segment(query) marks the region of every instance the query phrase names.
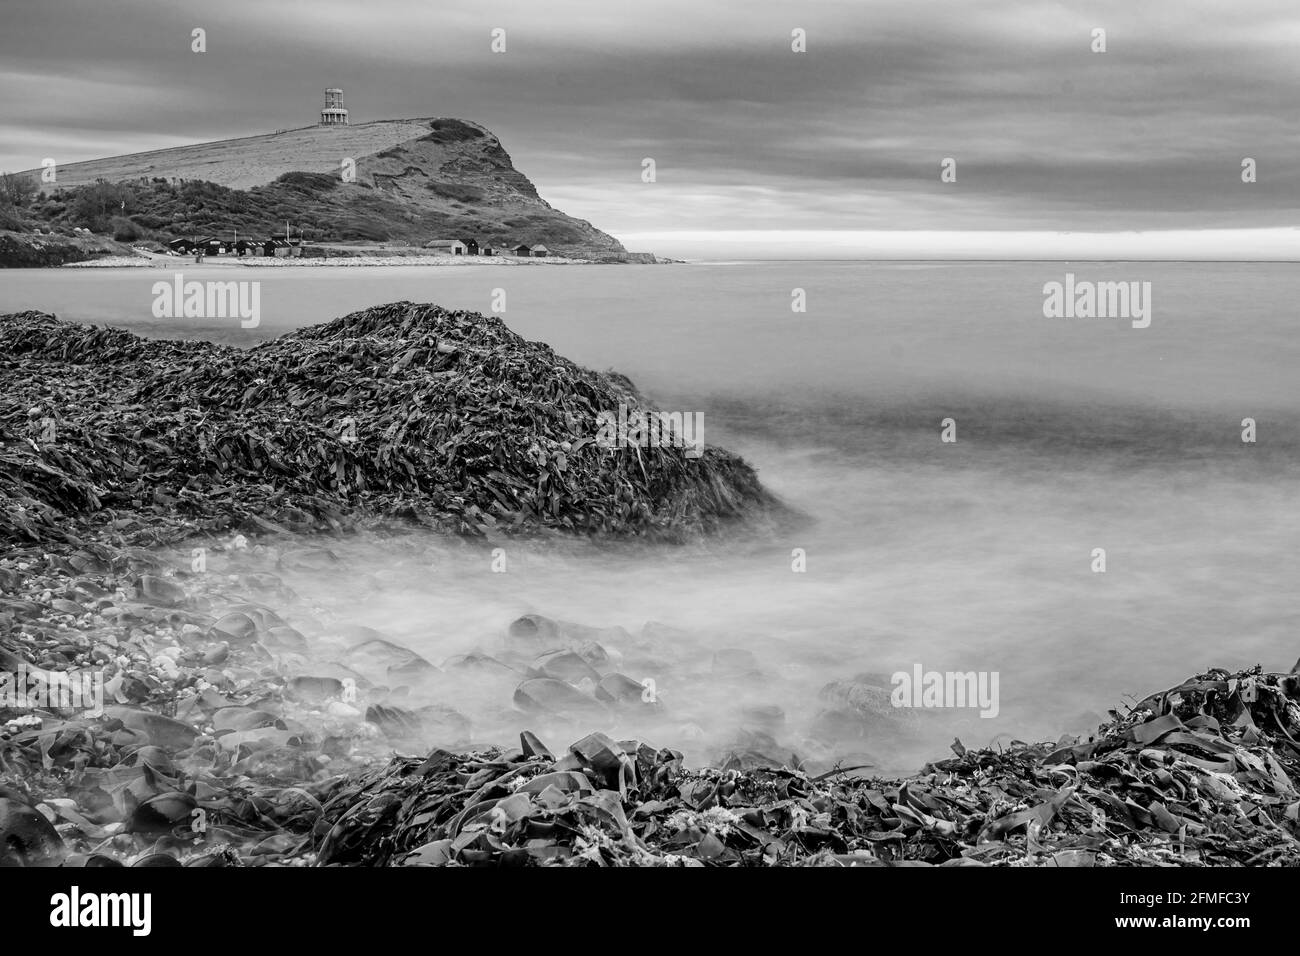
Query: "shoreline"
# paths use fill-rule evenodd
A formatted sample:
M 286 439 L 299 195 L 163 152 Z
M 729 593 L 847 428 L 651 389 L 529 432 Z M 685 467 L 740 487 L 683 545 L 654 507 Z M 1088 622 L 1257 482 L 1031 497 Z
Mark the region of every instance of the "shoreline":
M 528 258 L 416 255 L 380 256 L 358 256 L 244 259 L 219 257 L 205 258 L 203 266 L 259 268 L 364 267 L 402 266 L 481 266 L 485 267 L 540 266 L 567 266 L 586 265 L 597 266 L 686 264 L 675 260 L 659 259 L 655 262 L 623 262 L 555 257 Z M 59 268 L 164 268 L 196 265 L 191 258 L 166 256 L 135 257 L 112 256 L 103 258 L 64 263 Z
M 400 266 L 450 266 L 465 265 L 478 266 L 587 265 L 606 264 L 588 260 L 553 257 L 530 259 L 508 259 L 504 257 L 436 256 L 356 256 L 293 258 L 265 258 L 206 257 L 201 264 L 195 263 L 192 257 L 158 255 L 146 257 L 128 257 L 116 256 L 61 264 L 60 268 L 180 268 L 197 265 L 206 266 L 256 268 L 353 267 Z
M 717 766 L 688 770 L 683 752 L 606 736 L 590 717 L 572 715 L 568 739 L 541 739 L 531 731 L 556 715 L 518 713 L 518 746 L 470 744 L 452 713 L 410 710 L 399 686 L 348 685 L 335 670 L 302 664 L 309 649 L 351 632 L 357 661 L 384 652 L 393 685 L 436 666 L 370 631 L 327 622 L 324 635 L 305 636 L 300 617 L 277 606 L 264 575 L 201 574 L 183 566 L 184 553 L 85 543 L 43 543 L 0 558 L 0 619 L 8 623 L 0 660 L 5 671 L 102 672 L 106 691 L 102 716 L 46 707 L 0 707 L 0 827 L 7 828 L 0 861 L 22 865 L 306 866 L 311 865 L 959 865 L 1032 866 L 1300 864 L 1295 818 L 1300 799 L 1291 782 L 1300 770 L 1300 679 L 1293 675 L 1212 671 L 1150 695 L 1088 736 L 967 750 L 954 740 L 953 753 L 903 777 L 883 778 L 853 767 L 813 768 L 747 756 L 742 742 Z M 270 535 L 202 541 L 211 559 L 271 548 L 283 560 L 314 560 L 323 549 Z M 511 633 L 555 624 L 534 616 L 514 622 Z M 436 724 L 448 743 L 429 745 Z

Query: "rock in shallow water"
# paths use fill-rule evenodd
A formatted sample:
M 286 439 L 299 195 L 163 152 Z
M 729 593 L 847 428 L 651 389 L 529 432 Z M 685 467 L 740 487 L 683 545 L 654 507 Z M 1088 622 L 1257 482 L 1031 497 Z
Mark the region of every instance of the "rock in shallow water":
M 816 716 L 812 730 L 815 736 L 828 741 L 848 741 L 872 738 L 902 738 L 915 732 L 921 722 L 915 708 L 894 707 L 891 698 L 892 689 L 888 676 L 863 672 L 848 680 L 829 682 L 817 695 L 826 708 Z
M 601 674 L 578 654 L 571 651 L 556 651 L 539 657 L 534 663 L 534 670 L 541 676 L 561 680 L 571 684 L 576 684 L 585 679 L 590 681 L 594 684 L 600 682 Z
M 126 729 L 145 739 L 148 743 L 168 751 L 182 750 L 190 746 L 198 735 L 198 731 L 192 726 L 181 721 L 151 712 L 123 706 L 111 706 L 105 708 L 105 715 L 120 720 Z
M 608 709 L 601 703 L 562 681 L 550 678 L 539 678 L 523 681 L 514 692 L 514 703 L 522 710 L 533 713 L 547 713 L 559 716 L 606 721 L 610 716 Z
M 559 639 L 559 629 L 556 623 L 550 619 L 537 614 L 526 614 L 513 621 L 509 626 L 507 632 L 509 638 L 516 641 L 547 645 Z
M 652 685 L 639 682 L 621 673 L 612 673 L 601 679 L 594 691 L 596 698 L 614 705 L 653 709 L 659 709 L 661 704 Z
M 50 822 L 38 811 L 18 801 L 0 797 L 0 867 L 41 867 L 58 865 L 65 852 L 63 840 Z
M 306 572 L 332 570 L 339 564 L 339 558 L 333 551 L 322 547 L 288 549 L 277 559 L 277 567 L 287 570 Z
M 714 673 L 727 676 L 748 677 L 761 675 L 756 656 L 751 651 L 741 648 L 727 648 L 719 650 L 713 655 L 712 668 Z
M 426 746 L 447 746 L 467 739 L 471 722 L 456 710 L 440 705 L 430 705 L 414 710 L 388 705 L 377 705 L 366 708 L 365 721 L 379 727 L 389 739 L 396 741 L 419 742 Z
M 343 664 L 357 670 L 370 677 L 381 679 L 399 678 L 408 680 L 438 673 L 440 669 L 413 651 L 384 638 L 374 638 L 350 648 L 344 657 Z
M 181 606 L 185 603 L 186 595 L 185 590 L 177 584 L 159 577 L 145 574 L 141 576 L 137 584 L 137 591 L 141 600 L 158 606 L 172 608 Z
M 225 615 L 216 621 L 209 630 L 209 639 L 234 645 L 245 645 L 253 643 L 256 639 L 258 630 L 257 623 L 247 614 L 240 612 L 233 612 Z

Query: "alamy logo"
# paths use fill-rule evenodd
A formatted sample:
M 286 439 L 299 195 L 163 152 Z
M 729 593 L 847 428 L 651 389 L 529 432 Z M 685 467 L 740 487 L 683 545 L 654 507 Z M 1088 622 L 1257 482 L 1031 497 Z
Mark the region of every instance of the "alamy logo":
M 30 709 L 81 710 L 95 717 L 103 714 L 104 678 L 102 671 L 49 671 L 27 667 L 24 663 L 16 671 L 0 672 L 0 708 Z
M 68 893 L 59 893 L 51 896 L 50 926 L 64 928 L 89 927 L 127 927 L 132 929 L 134 937 L 148 936 L 151 931 L 151 893 L 81 893 L 78 886 L 73 885 Z
M 151 290 L 154 297 L 152 312 L 155 318 L 238 318 L 242 328 L 256 328 L 260 323 L 260 281 L 185 281 L 182 273 L 177 273 L 171 283 L 161 281 L 154 283 Z
M 1064 283 L 1053 281 L 1043 285 L 1044 300 L 1043 315 L 1049 318 L 1129 318 L 1133 328 L 1145 329 L 1151 324 L 1152 308 L 1152 283 L 1148 281 L 1093 282 L 1088 280 L 1076 281 L 1075 273 L 1066 273 Z
M 916 663 L 911 672 L 895 672 L 890 679 L 893 686 L 891 701 L 894 707 L 943 708 L 979 708 L 981 718 L 993 718 L 999 714 L 999 672 L 923 672 L 921 664 Z
M 629 411 L 625 404 L 620 404 L 617 412 L 604 411 L 595 416 L 599 426 L 595 440 L 596 444 L 605 448 L 637 447 L 642 448 L 686 448 L 685 456 L 694 460 L 702 456 L 704 445 L 704 432 L 703 413 L 648 411 Z

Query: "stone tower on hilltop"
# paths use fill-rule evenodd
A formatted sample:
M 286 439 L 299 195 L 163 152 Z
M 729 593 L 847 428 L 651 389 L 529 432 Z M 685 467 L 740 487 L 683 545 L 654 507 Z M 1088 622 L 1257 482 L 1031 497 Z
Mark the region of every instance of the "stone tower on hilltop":
M 344 126 L 349 125 L 348 112 L 343 106 L 343 91 L 339 88 L 330 88 L 325 91 L 325 106 L 321 112 L 320 125 L 335 126 Z

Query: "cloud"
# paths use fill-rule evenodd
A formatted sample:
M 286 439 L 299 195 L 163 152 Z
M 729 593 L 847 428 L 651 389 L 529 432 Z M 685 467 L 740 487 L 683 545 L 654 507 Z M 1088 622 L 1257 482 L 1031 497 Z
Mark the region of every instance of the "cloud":
M 432 115 L 464 116 L 489 126 L 549 201 L 614 233 L 743 229 L 1181 229 L 1295 225 L 1300 197 L 1300 131 L 1290 119 L 1300 87 L 1300 16 L 1290 1 L 1256 0 L 1247 15 L 1214 0 L 1090 3 L 1086 9 L 1059 2 L 828 2 L 806 7 L 767 0 L 736 6 L 677 1 L 632 6 L 558 0 L 544 4 L 315 1 L 277 4 L 232 0 L 221 4 L 18 0 L 0 37 L 6 97 L 0 116 L 0 168 L 26 168 L 53 154 L 62 162 L 314 123 L 324 86 L 342 85 L 355 120 Z M 488 43 L 494 26 L 507 30 L 507 53 L 493 55 Z M 658 164 L 658 183 L 640 183 L 641 160 L 650 155 Z M 190 29 L 207 30 L 208 53 L 190 53 Z M 1242 158 L 1258 160 L 1259 182 L 1241 183 Z M 939 182 L 939 161 L 957 159 L 957 182 Z M 807 30 L 808 52 L 790 52 L 792 28 Z M 1106 29 L 1107 53 L 1091 53 L 1092 29 Z

